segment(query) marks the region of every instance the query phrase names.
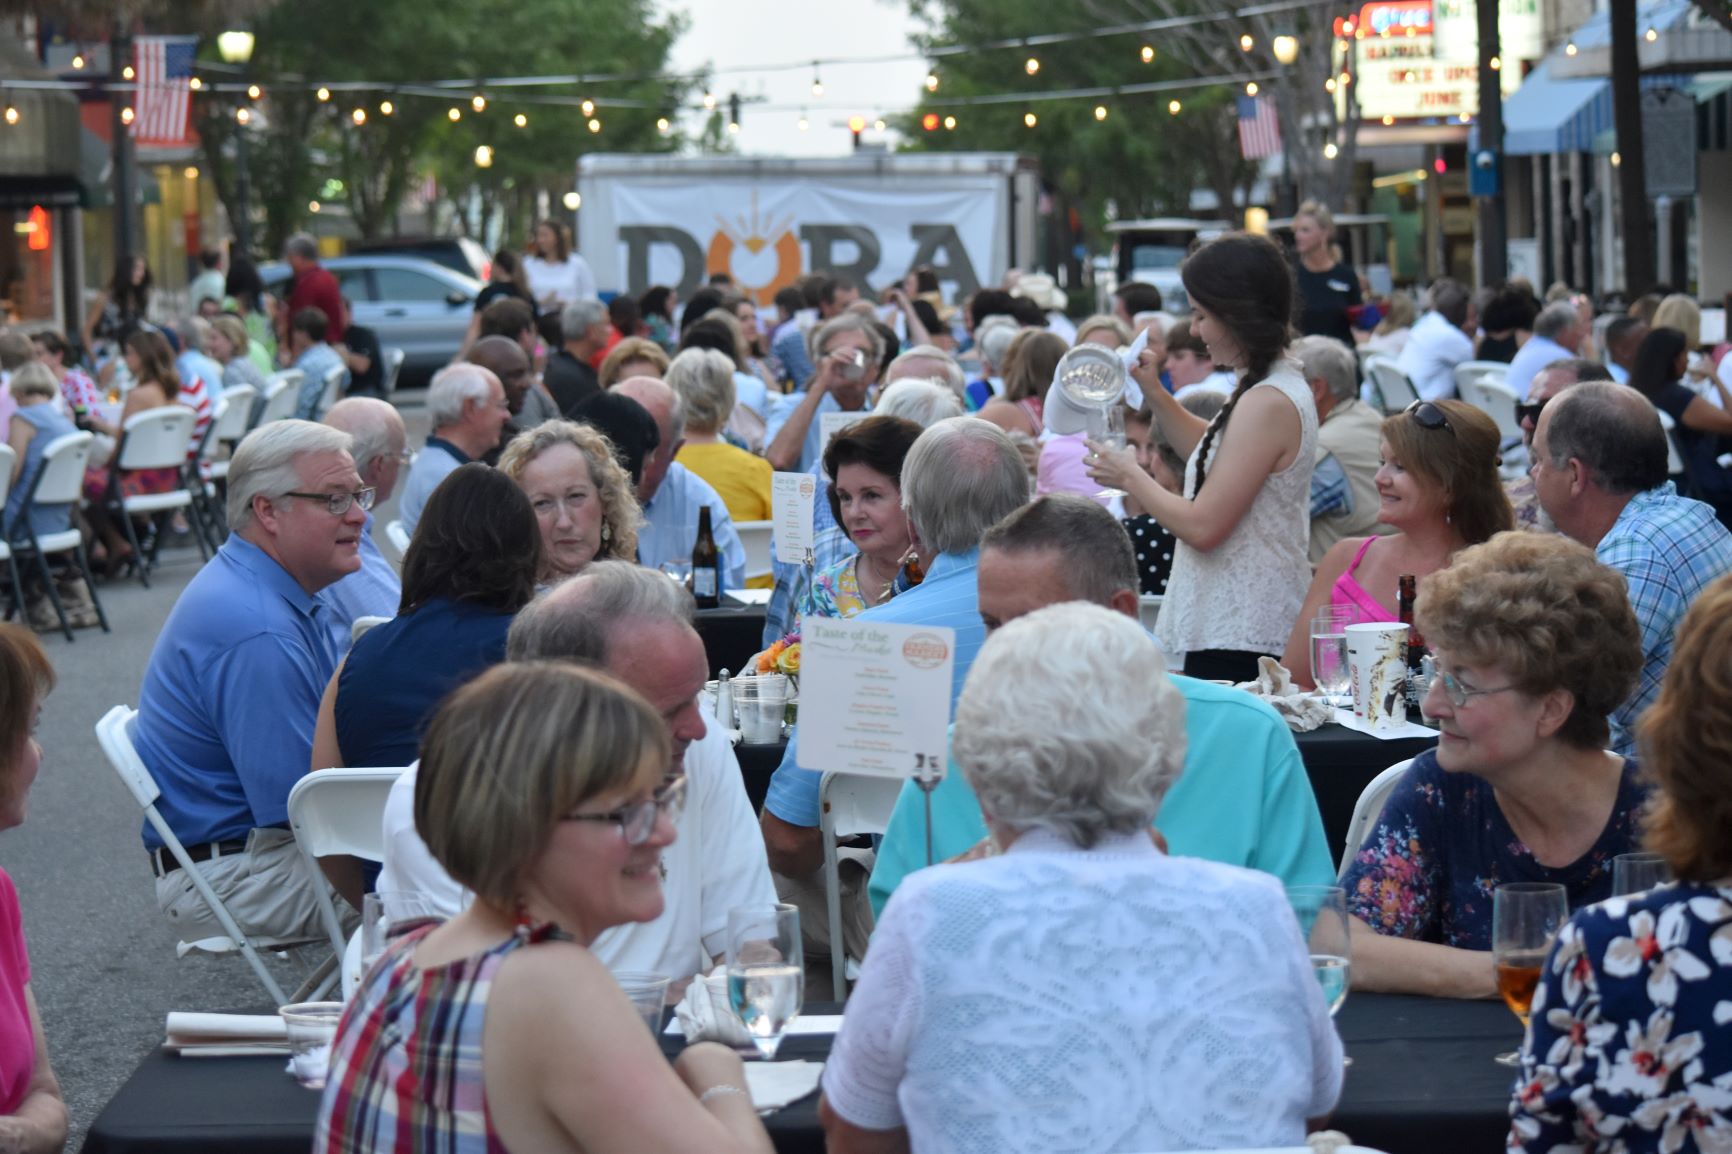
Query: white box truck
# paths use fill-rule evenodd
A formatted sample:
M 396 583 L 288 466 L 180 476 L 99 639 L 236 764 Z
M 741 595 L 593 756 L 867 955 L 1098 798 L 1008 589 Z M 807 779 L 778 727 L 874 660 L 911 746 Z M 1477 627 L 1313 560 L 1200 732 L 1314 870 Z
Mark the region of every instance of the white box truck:
M 919 264 L 933 265 L 950 300 L 960 299 L 983 285 L 1001 284 L 1007 269 L 1035 265 L 1036 219 L 1041 193 L 1033 159 L 1010 153 L 857 153 L 846 157 L 814 159 L 593 154 L 578 161 L 578 240 L 603 292 L 639 294 L 654 285 L 673 286 L 684 300 L 714 272 L 725 272 L 761 306 L 769 306 L 776 291 L 813 270 L 877 290 Z

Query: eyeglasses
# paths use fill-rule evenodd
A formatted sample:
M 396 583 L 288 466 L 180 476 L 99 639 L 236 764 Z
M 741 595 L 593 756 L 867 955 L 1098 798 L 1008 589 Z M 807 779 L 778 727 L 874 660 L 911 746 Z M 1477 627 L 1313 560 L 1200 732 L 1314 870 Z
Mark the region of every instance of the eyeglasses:
M 1441 687 L 1452 706 L 1458 709 L 1466 707 L 1473 698 L 1505 692 L 1517 688 L 1512 685 L 1483 689 L 1471 689 L 1466 687 L 1450 673 L 1438 670 L 1435 680 Z
M 327 493 L 287 492 L 284 496 L 323 502 L 327 511 L 333 516 L 344 516 L 352 506 L 358 504 L 363 511 L 371 510 L 375 502 L 376 490 L 370 486 L 354 492 Z
M 1415 422 L 1425 429 L 1447 429 L 1453 434 L 1454 430 L 1443 410 L 1431 401 L 1417 400 L 1407 407 L 1406 414 L 1412 416 Z
M 669 781 L 649 800 L 629 805 L 603 814 L 568 814 L 561 821 L 607 822 L 618 823 L 627 846 L 635 847 L 647 841 L 653 832 L 658 815 L 666 815 L 670 821 L 677 821 L 682 812 L 687 790 L 687 777 L 682 774 Z
M 1514 406 L 1518 424 L 1531 420 L 1536 427 L 1542 410 L 1551 398 L 1547 398 L 1536 402 L 1519 402 Z

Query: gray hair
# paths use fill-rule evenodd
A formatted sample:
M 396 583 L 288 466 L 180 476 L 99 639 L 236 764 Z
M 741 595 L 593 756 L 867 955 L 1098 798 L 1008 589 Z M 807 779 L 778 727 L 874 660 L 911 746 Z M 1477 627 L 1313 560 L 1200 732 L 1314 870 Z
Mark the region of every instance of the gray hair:
M 908 377 L 896 381 L 881 393 L 873 409 L 874 415 L 903 417 L 927 429 L 941 420 L 964 415 L 964 406 L 955 393 L 943 385 L 927 379 Z
M 262 496 L 274 501 L 302 484 L 297 461 L 303 455 L 326 452 L 349 452 L 353 440 L 349 434 L 322 424 L 296 419 L 282 419 L 262 425 L 247 435 L 236 448 L 230 462 L 226 508 L 227 520 L 232 530 L 242 530 L 253 522 L 253 498 Z
M 1168 789 L 1182 771 L 1186 747 L 1185 700 L 1166 673 L 1160 648 L 1134 619 L 1095 605 L 1073 602 L 1045 607 L 1006 624 L 988 639 L 972 666 L 956 708 L 953 752 L 985 815 L 1008 832 L 1044 829 L 1085 850 L 1107 836 L 1141 833 L 1153 822 Z
M 1356 358 L 1346 345 L 1335 339 L 1313 335 L 1302 338 L 1293 344 L 1290 351 L 1299 362 L 1306 382 L 1321 378 L 1336 401 L 1343 402 L 1357 397 L 1359 392 Z
M 459 362 L 440 369 L 432 378 L 424 403 L 434 429 L 463 420 L 465 403 L 471 401 L 485 403 L 493 385 L 498 383 L 498 378 L 487 368 L 468 362 Z
M 393 454 L 392 445 L 402 424 L 393 407 L 387 402 L 372 397 L 349 397 L 338 401 L 326 414 L 323 423 L 348 434 L 352 440 L 350 451 L 357 471 L 364 475 L 375 460 Z
M 1141 582 L 1132 544 L 1123 524 L 1098 502 L 1074 493 L 1053 493 L 1040 496 L 991 527 L 981 540 L 981 551 L 992 549 L 1008 553 L 1050 552 L 1066 558 L 1066 586 L 1076 599 L 1104 606 L 1120 591 L 1140 592 Z M 1078 558 L 1087 558 L 1086 564 L 1071 563 Z
M 984 324 L 976 329 L 976 342 L 984 367 L 1002 375 L 1005 359 L 1012 343 L 1020 330 L 1013 320 L 1005 317 L 1005 323 L 995 324 Z
M 284 251 L 286 255 L 292 255 L 308 260 L 317 260 L 319 255 L 317 241 L 310 233 L 301 232 L 290 236 L 284 243 Z
M 679 622 L 691 627 L 695 620 L 694 601 L 682 586 L 658 571 L 620 560 L 595 561 L 578 574 L 553 588 L 517 613 L 508 633 L 506 659 L 511 662 L 562 661 L 602 667 L 608 663 L 612 639 L 626 626 L 645 623 Z
M 871 362 L 873 368 L 882 361 L 885 350 L 884 340 L 871 321 L 857 314 L 844 312 L 812 330 L 808 336 L 808 353 L 814 365 L 825 355 L 830 342 L 845 332 L 858 332 L 865 335 L 869 343 Z
M 59 396 L 59 384 L 52 370 L 40 361 L 28 361 L 13 371 L 10 376 L 9 389 L 12 396 L 21 402 L 32 395 L 51 399 Z
M 962 553 L 977 548 L 987 529 L 1029 501 L 1029 471 L 1010 437 L 1002 429 L 977 417 L 964 416 L 943 420 L 930 427 L 917 439 L 905 458 L 901 478 L 902 505 L 922 543 L 937 553 Z
M 735 362 L 728 356 L 714 348 L 687 348 L 672 359 L 663 378 L 680 399 L 686 428 L 705 434 L 714 433 L 727 423 L 736 403 L 736 394 L 734 382 Z
M 917 361 L 925 361 L 937 367 L 938 372 L 907 373 L 908 377 L 935 381 L 947 387 L 960 398 L 965 394 L 967 381 L 961 366 L 951 354 L 933 345 L 925 344 L 914 346 L 905 350 L 892 360 L 885 373 L 885 380 L 892 383 L 904 378 L 898 374 L 898 366 L 904 366 Z
M 1581 461 L 1594 485 L 1609 494 L 1622 495 L 1648 491 L 1667 481 L 1667 435 L 1652 404 L 1641 394 L 1628 386 L 1596 381 L 1574 385 L 1549 402 L 1550 418 L 1547 431 L 1547 450 L 1553 468 L 1564 469 L 1572 458 Z
M 1558 337 L 1580 322 L 1581 316 L 1576 306 L 1568 301 L 1559 301 L 1545 306 L 1539 313 L 1533 323 L 1533 331 L 1535 335 L 1551 339 Z
M 1448 277 L 1442 277 L 1433 283 L 1428 294 L 1430 308 L 1455 327 L 1460 327 L 1466 320 L 1472 298 L 1467 288 L 1458 281 Z
M 565 307 L 561 314 L 560 321 L 561 333 L 565 341 L 574 341 L 582 339 L 589 328 L 609 318 L 607 306 L 595 298 L 584 298 L 572 302 Z
M 201 317 L 188 316 L 178 322 L 176 328 L 184 347 L 192 351 L 203 353 L 206 348 L 211 330 L 210 323 Z
M 1604 364 L 1596 360 L 1585 358 L 1560 358 L 1544 366 L 1534 375 L 1533 384 L 1537 385 L 1544 376 L 1553 373 L 1567 373 L 1572 383 L 1584 383 L 1598 381 L 1609 382 L 1613 380 L 1609 370 Z
M 1150 426 L 1149 443 L 1169 470 L 1176 476 L 1183 479 L 1188 464 L 1162 433 L 1158 423 L 1146 409 L 1137 414 L 1137 418 Z M 1227 395 L 1213 390 L 1191 389 L 1178 399 L 1179 406 L 1205 422 L 1211 422 L 1226 404 Z

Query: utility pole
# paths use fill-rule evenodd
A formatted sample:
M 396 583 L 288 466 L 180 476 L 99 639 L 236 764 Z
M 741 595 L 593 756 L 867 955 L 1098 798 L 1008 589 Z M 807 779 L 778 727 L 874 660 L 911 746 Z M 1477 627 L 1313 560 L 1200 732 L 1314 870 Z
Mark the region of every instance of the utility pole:
M 1649 210 L 1645 176 L 1645 152 L 1642 135 L 1637 28 L 1637 0 L 1610 0 L 1609 11 L 1613 97 L 1621 206 L 1620 219 L 1624 260 L 1624 291 L 1629 298 L 1648 291 L 1656 282 L 1655 255 L 1649 232 Z
M 116 15 L 111 26 L 109 72 L 109 92 L 111 107 L 112 184 L 116 264 L 130 257 L 141 255 L 136 240 L 136 194 L 134 158 L 129 125 L 123 116 L 123 109 L 131 104 L 136 109 L 135 90 L 121 91 L 121 85 L 125 84 L 124 70 L 132 56 L 132 40 L 126 28 L 124 16 Z
M 1487 159 L 1492 193 L 1479 197 L 1478 212 L 1482 278 L 1485 284 L 1497 284 L 1508 278 L 1507 218 L 1503 182 L 1504 158 L 1504 136 L 1501 101 L 1501 73 L 1493 63 L 1501 54 L 1499 27 L 1499 0 L 1477 0 L 1479 58 L 1478 63 L 1478 146 L 1471 164 L 1470 180 L 1479 170 L 1481 158 Z

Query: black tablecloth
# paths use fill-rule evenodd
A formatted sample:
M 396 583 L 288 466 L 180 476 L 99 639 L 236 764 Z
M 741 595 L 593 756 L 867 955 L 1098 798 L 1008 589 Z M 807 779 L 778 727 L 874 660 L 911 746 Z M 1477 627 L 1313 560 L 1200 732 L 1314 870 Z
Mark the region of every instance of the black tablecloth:
M 1354 1064 L 1347 1069 L 1343 1093 L 1331 1124 L 1362 1144 L 1395 1154 L 1486 1154 L 1501 1149 L 1513 1072 L 1493 1062 L 1493 1054 L 1519 1043 L 1519 1023 L 1501 1004 L 1353 994 L 1343 1007 L 1338 1024 Z M 309 1149 L 319 1096 L 296 1085 L 281 1058 L 182 1059 L 157 1051 L 150 1054 L 92 1125 L 82 1150 L 89 1154 L 304 1154 Z M 815 1095 L 773 1114 L 765 1121 L 780 1154 L 822 1154 Z M 788 1037 L 780 1057 L 821 1059 L 829 1052 L 830 1037 Z M 663 1036 L 664 1051 L 676 1054 L 681 1042 Z M 835 1007 L 815 1003 L 806 1008 L 813 1014 L 834 1012 Z
M 1339 859 L 1357 798 L 1375 776 L 1392 764 L 1413 757 L 1436 744 L 1436 737 L 1382 740 L 1334 723 L 1294 736 L 1320 809 L 1331 858 Z
M 764 606 L 740 606 L 723 598 L 723 608 L 699 610 L 696 615 L 696 628 L 705 645 L 711 679 L 715 679 L 724 668 L 736 675 L 747 660 L 762 649 L 762 637 L 767 613 Z
M 783 760 L 787 746 L 786 741 L 774 744 L 740 744 L 734 748 L 741 769 L 746 791 L 755 813 L 761 813 L 771 778 Z

